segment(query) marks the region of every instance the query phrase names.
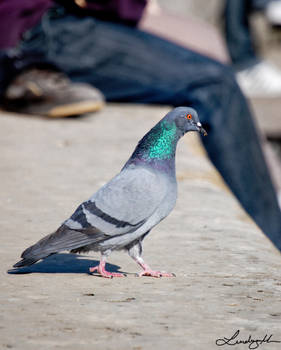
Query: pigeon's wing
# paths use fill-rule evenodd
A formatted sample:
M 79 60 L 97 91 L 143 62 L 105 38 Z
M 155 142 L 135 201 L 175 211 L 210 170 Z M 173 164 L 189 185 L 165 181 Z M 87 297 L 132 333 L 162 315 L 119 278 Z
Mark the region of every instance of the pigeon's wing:
M 81 204 L 70 218 L 65 224 L 74 229 L 78 229 L 90 227 L 94 227 L 108 235 L 112 235 L 121 234 L 134 231 L 145 223 L 150 216 L 155 212 L 164 198 L 167 190 L 167 185 L 163 178 L 156 173 L 145 168 L 135 168 L 131 169 L 125 169 L 100 189 L 87 201 Z

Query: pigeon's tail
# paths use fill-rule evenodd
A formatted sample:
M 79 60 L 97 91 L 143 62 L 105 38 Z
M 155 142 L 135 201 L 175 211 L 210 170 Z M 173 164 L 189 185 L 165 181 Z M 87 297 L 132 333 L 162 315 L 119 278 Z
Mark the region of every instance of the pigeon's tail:
M 67 225 L 62 225 L 57 231 L 53 233 L 48 235 L 40 240 L 35 244 L 31 246 L 24 251 L 21 256 L 22 259 L 13 266 L 17 268 L 31 265 L 38 261 L 58 252 L 64 250 L 70 250 L 80 248 L 86 246 L 90 244 L 93 245 L 102 241 L 109 237 L 99 230 L 92 227 L 90 228 L 78 230 L 70 229 Z

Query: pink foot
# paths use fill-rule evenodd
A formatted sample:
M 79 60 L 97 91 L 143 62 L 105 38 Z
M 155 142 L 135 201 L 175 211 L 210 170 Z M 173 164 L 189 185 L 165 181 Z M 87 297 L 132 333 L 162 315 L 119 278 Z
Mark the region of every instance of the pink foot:
M 105 264 L 104 262 L 100 262 L 100 264 L 98 266 L 92 267 L 88 270 L 92 273 L 96 272 L 100 274 L 101 276 L 105 278 L 122 277 L 127 276 L 121 273 L 117 273 L 111 272 L 105 270 Z
M 144 276 L 149 276 L 158 278 L 163 277 L 175 277 L 176 275 L 172 273 L 168 273 L 159 271 L 155 271 L 150 269 L 147 269 L 138 274 L 139 277 Z

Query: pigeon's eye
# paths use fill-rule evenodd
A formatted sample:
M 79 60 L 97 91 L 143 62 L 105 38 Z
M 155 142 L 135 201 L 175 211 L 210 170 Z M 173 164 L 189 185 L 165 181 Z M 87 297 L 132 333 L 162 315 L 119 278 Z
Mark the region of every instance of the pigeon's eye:
M 191 120 L 192 119 L 192 115 L 191 114 L 187 114 L 186 117 L 186 119 Z

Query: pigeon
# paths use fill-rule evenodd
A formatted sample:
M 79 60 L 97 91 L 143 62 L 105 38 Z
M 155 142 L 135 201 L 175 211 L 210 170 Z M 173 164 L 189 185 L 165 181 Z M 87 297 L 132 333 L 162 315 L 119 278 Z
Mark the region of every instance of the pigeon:
M 31 265 L 39 260 L 61 251 L 68 250 L 72 253 L 79 253 L 91 251 L 101 252 L 101 258 L 98 266 L 90 267 L 90 272 L 108 278 L 125 276 L 117 272 L 110 272 L 106 270 L 106 259 L 113 250 L 126 250 L 131 258 L 143 269 L 137 276 L 171 277 L 175 274 L 152 270 L 145 262 L 142 257 L 142 242 L 151 230 L 171 212 L 175 205 L 177 197 L 177 184 L 175 166 L 175 154 L 178 141 L 184 134 L 190 131 L 196 131 L 205 136 L 207 134 L 199 120 L 197 112 L 193 108 L 187 107 L 177 107 L 165 115 L 138 143 L 133 153 L 120 172 L 96 192 L 87 200 L 78 206 L 74 213 L 53 233 L 46 236 L 25 250 L 21 255 L 22 259 L 13 266 L 17 268 Z

